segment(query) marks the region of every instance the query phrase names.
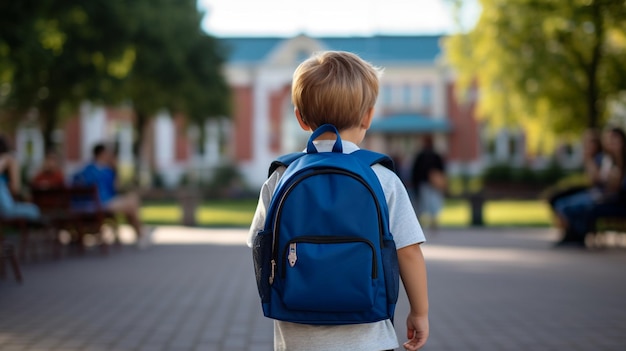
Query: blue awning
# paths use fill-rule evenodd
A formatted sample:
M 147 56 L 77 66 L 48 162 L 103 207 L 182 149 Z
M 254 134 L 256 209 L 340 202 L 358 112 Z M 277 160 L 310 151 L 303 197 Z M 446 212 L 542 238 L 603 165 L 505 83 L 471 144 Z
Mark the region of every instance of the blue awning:
M 450 125 L 447 119 L 439 118 L 433 118 L 415 114 L 400 114 L 376 118 L 372 123 L 369 132 L 390 133 L 421 133 L 444 132 L 448 132 L 450 129 Z

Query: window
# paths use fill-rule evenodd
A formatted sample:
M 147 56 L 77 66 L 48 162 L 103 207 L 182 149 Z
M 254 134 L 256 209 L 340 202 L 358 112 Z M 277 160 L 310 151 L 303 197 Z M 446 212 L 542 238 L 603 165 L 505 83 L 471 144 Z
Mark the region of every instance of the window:
M 420 101 L 422 106 L 426 107 L 430 107 L 432 105 L 433 101 L 432 102 L 433 98 L 432 86 L 430 84 L 426 84 L 422 86 L 421 93 L 421 97 Z
M 407 84 L 403 86 L 402 95 L 402 102 L 404 107 L 409 107 L 413 105 L 413 88 L 411 85 Z
M 392 102 L 392 86 L 387 84 L 386 84 L 382 86 L 382 87 L 380 95 L 381 95 L 380 99 L 383 107 L 387 107 L 391 106 Z

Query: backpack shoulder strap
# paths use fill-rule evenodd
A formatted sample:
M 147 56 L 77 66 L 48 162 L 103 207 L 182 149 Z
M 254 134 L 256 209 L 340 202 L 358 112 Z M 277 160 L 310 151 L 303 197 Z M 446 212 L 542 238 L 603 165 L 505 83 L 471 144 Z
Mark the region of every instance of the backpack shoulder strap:
M 368 150 L 360 149 L 350 154 L 357 156 L 355 157 L 359 158 L 363 162 L 372 166 L 376 164 L 380 164 L 395 173 L 395 168 L 393 160 L 388 156 L 384 154 L 375 152 Z
M 280 167 L 287 167 L 296 160 L 305 155 L 307 154 L 304 152 L 294 152 L 296 153 L 292 153 L 284 155 L 279 157 L 271 163 L 268 173 L 268 177 L 269 177 Z

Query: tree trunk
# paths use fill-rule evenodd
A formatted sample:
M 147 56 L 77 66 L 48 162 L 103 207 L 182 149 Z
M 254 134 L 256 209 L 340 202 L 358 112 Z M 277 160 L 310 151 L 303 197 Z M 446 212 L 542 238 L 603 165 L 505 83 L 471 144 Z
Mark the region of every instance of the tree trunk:
M 144 140 L 144 132 L 147 121 L 147 115 L 145 112 L 135 109 L 135 113 L 136 121 L 135 125 L 136 129 L 135 131 L 136 133 L 133 143 L 133 152 L 135 163 L 134 161 L 133 183 L 136 185 L 140 185 L 140 181 L 141 173 L 143 170 L 143 166 L 144 162 L 142 152 L 142 148 Z
M 592 4 L 594 31 L 594 44 L 592 48 L 592 53 L 591 60 L 587 69 L 588 89 L 587 97 L 588 119 L 588 128 L 595 129 L 600 126 L 600 118 L 603 110 L 599 104 L 600 95 L 597 76 L 602 55 L 602 47 L 604 39 L 604 34 L 603 21 L 601 11 L 601 5 L 596 2 Z
M 44 153 L 49 151 L 53 149 L 55 145 L 54 146 L 53 134 L 56 128 L 58 121 L 58 110 L 59 102 L 55 100 L 49 100 L 43 103 L 42 103 L 39 109 L 39 115 L 41 131 L 43 135 L 44 143 Z

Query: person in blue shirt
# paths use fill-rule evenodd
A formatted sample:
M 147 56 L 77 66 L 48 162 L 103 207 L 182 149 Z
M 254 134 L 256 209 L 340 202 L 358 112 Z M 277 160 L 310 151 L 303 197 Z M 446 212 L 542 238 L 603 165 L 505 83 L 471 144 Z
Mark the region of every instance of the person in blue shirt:
M 125 216 L 128 222 L 135 231 L 138 245 L 143 248 L 147 243 L 148 235 L 145 231 L 139 217 L 140 199 L 136 193 L 129 193 L 121 194 L 117 192 L 117 176 L 115 156 L 112 150 L 103 143 L 99 143 L 93 147 L 93 161 L 87 165 L 78 173 L 74 177 L 74 184 L 91 185 L 95 185 L 98 190 L 99 200 L 104 208 L 116 214 L 121 214 Z

